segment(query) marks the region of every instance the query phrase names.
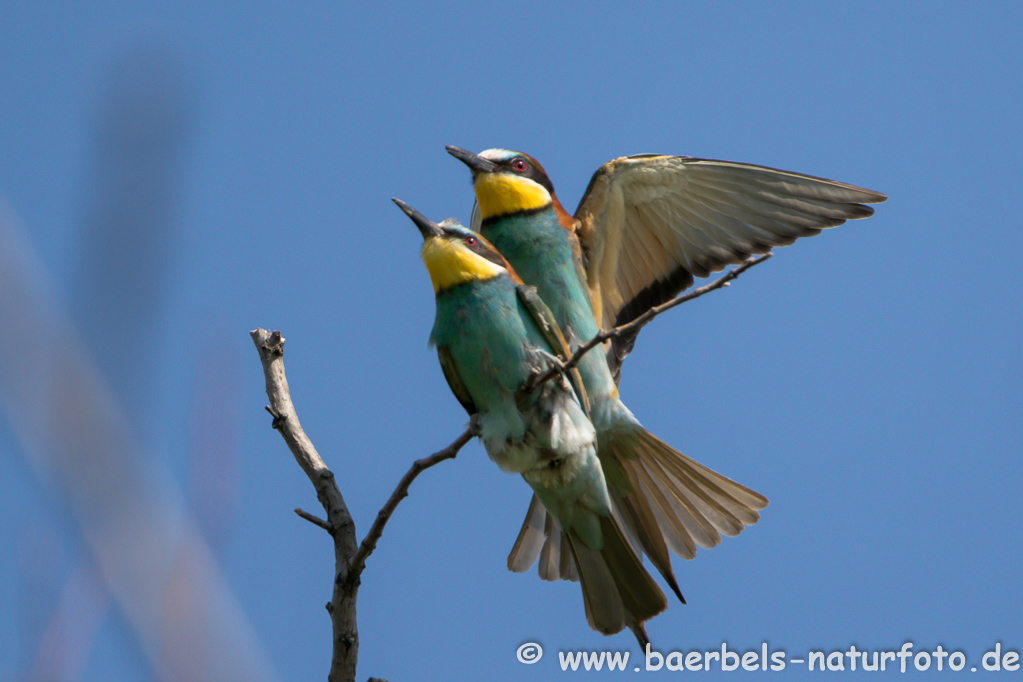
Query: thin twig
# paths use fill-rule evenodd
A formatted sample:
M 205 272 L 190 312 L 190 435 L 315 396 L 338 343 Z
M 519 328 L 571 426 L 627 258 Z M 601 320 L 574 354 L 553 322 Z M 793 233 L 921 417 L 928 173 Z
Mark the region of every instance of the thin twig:
M 419 474 L 445 460 L 454 458 L 462 447 L 472 438 L 471 429 L 466 429 L 455 441 L 445 448 L 426 458 L 415 461 L 407 473 L 403 477 L 385 505 L 378 514 L 372 526 L 360 545 L 356 554 L 352 560 L 348 573 L 348 581 L 358 580 L 368 558 L 372 553 L 388 521 L 400 502 L 408 495 L 409 487 Z
M 543 383 L 576 367 L 587 352 L 611 339 L 641 328 L 658 315 L 677 306 L 700 297 L 710 292 L 727 286 L 742 273 L 772 257 L 773 253 L 767 253 L 760 256 L 750 258 L 712 282 L 650 309 L 627 324 L 608 330 L 601 330 L 591 339 L 577 348 L 570 358 L 559 366 L 554 366 L 542 373 L 532 375 L 519 391 L 526 392 Z
M 334 530 L 330 524 L 322 519 L 300 508 L 297 508 L 293 510 L 298 516 L 324 529 L 329 533 L 333 534 Z

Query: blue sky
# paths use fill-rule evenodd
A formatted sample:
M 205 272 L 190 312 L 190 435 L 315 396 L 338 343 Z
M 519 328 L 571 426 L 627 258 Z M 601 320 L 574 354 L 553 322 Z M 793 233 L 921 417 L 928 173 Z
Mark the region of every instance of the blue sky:
M 648 626 L 659 651 L 720 649 L 802 652 L 866 649 L 962 650 L 973 667 L 993 645 L 1023 649 L 1023 538 L 1014 514 L 1023 477 L 1023 384 L 1019 194 L 1023 109 L 1023 11 L 1018 3 L 713 3 L 426 5 L 182 3 L 7 3 L 0 12 L 0 198 L 37 259 L 50 313 L 70 319 L 127 417 L 148 464 L 169 472 L 169 488 L 207 540 L 255 641 L 279 680 L 323 678 L 330 662 L 328 602 L 333 561 L 329 537 L 291 512 L 319 509 L 311 487 L 269 424 L 259 364 L 247 331 L 257 326 L 283 330 L 290 385 L 304 426 L 334 471 L 362 535 L 411 461 L 449 444 L 467 421 L 426 345 L 434 310 L 416 230 L 388 199 L 401 197 L 431 218 L 470 217 L 470 174 L 443 146 L 519 148 L 542 161 L 570 212 L 601 162 L 646 151 L 751 162 L 833 178 L 888 193 L 877 214 L 783 249 L 731 286 L 662 317 L 644 332 L 624 371 L 622 397 L 647 428 L 678 449 L 763 493 L 772 501 L 759 524 L 675 569 L 686 598 Z M 475 442 L 415 483 L 366 568 L 359 600 L 360 679 L 546 679 L 558 675 L 557 650 L 639 650 L 629 634 L 605 639 L 586 627 L 578 587 L 506 572 L 504 562 L 530 497 L 523 481 L 500 473 Z M 10 407 L 0 422 L 0 679 L 21 679 L 33 665 L 62 595 L 74 595 L 92 560 L 67 496 L 68 479 L 32 465 Z M 98 589 L 69 626 L 82 652 L 70 666 L 74 680 L 130 680 L 154 677 L 133 625 Z M 90 249 L 90 228 L 121 209 L 155 216 L 137 241 L 118 238 L 101 264 Z M 144 287 L 102 289 L 105 272 L 136 264 Z M 530 668 L 515 661 L 517 646 L 538 641 L 548 653 Z M 118 157 L 117 139 L 152 145 L 134 163 Z

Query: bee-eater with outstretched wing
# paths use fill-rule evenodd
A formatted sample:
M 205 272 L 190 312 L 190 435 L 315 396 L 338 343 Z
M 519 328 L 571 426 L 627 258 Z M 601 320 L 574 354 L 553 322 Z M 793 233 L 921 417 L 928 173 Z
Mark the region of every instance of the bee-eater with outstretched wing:
M 418 227 L 424 238 L 422 256 L 435 289 L 436 316 L 430 340 L 436 347 L 442 370 L 453 392 L 472 417 L 474 428 L 491 459 L 505 472 L 520 474 L 558 525 L 560 542 L 549 546 L 543 561 L 552 578 L 578 579 L 581 583 L 587 620 L 594 629 L 609 635 L 630 626 L 642 646 L 648 642 L 643 623 L 667 608 L 666 598 L 628 541 L 614 514 L 596 448 L 596 433 L 586 413 L 587 398 L 577 371 L 527 388 L 530 378 L 568 358 L 568 346 L 549 309 L 484 238 L 452 221 L 434 224 L 403 202 L 394 200 Z
M 472 226 L 492 242 L 528 284 L 533 285 L 552 311 L 573 350 L 596 335 L 599 329 L 626 324 L 650 308 L 676 296 L 694 281 L 726 266 L 852 219 L 868 217 L 874 210 L 861 204 L 885 201 L 883 194 L 829 180 L 747 164 L 651 154 L 620 158 L 603 165 L 593 176 L 574 217 L 563 208 L 543 167 L 528 154 L 494 148 L 479 155 L 450 145 L 447 151 L 470 167 L 477 202 Z M 605 357 L 589 352 L 578 366 L 591 406 L 590 417 L 597 432 L 598 452 L 613 503 L 630 533 L 681 599 L 667 548 L 685 558 L 694 558 L 697 545 L 706 548 L 756 522 L 768 499 L 686 457 L 646 431 L 619 398 L 617 384 L 623 360 L 635 343 L 636 334 L 614 339 Z M 544 544 L 557 534 L 544 521 L 542 506 L 535 498 L 508 562 L 512 570 L 527 570 Z

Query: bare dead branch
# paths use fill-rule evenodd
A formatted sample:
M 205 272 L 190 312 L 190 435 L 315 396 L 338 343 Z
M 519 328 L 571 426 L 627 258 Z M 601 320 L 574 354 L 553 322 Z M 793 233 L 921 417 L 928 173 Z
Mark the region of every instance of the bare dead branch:
M 603 330 L 577 349 L 568 360 L 559 366 L 554 366 L 543 372 L 534 375 L 519 389 L 519 393 L 526 393 L 536 386 L 576 367 L 586 353 L 607 341 L 620 335 L 640 329 L 658 315 L 677 306 L 700 297 L 710 292 L 727 286 L 742 273 L 772 257 L 773 253 L 767 253 L 760 256 L 750 258 L 712 282 L 650 309 L 627 324 L 608 330 Z
M 295 458 L 312 483 L 327 515 L 326 521 L 301 509 L 294 510 L 298 516 L 328 531 L 334 539 L 335 553 L 335 578 L 332 599 L 327 605 L 333 628 L 333 654 L 328 681 L 333 682 L 354 682 L 358 655 L 358 635 L 356 617 L 357 593 L 365 563 L 374 550 L 387 523 L 401 501 L 408 496 L 410 486 L 420 473 L 444 460 L 454 458 L 458 452 L 472 437 L 468 429 L 447 447 L 426 458 L 415 461 L 381 510 L 362 543 L 357 546 L 355 526 L 333 475 L 320 457 L 302 428 L 291 399 L 283 364 L 284 339 L 279 332 L 256 329 L 250 333 L 259 353 L 266 381 L 266 391 L 271 404 L 266 408 L 273 418 L 272 427 L 280 432 Z
M 333 538 L 335 551 L 335 578 L 332 598 L 328 608 L 333 628 L 333 654 L 328 679 L 332 682 L 354 682 L 358 655 L 358 635 L 356 617 L 358 581 L 348 582 L 348 567 L 358 548 L 354 523 L 332 473 L 322 460 L 302 428 L 291 399 L 283 364 L 284 339 L 278 331 L 271 333 L 262 328 L 249 332 L 259 353 L 266 381 L 266 392 L 270 402 L 268 410 L 274 418 L 273 427 L 280 432 L 296 460 L 314 486 L 317 496 L 327 515 L 327 522 L 317 519 L 313 522 L 326 528 Z

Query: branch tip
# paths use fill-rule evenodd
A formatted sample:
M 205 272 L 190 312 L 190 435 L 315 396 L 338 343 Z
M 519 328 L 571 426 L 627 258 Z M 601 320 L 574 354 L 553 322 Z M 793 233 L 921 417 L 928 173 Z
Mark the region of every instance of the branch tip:
M 284 349 L 285 339 L 279 330 L 275 330 L 263 341 L 263 347 L 275 357 L 279 357 L 283 355 Z
M 294 511 L 299 517 L 304 519 L 325 530 L 329 533 L 333 535 L 334 529 L 332 525 L 326 521 L 300 508 L 295 508 Z
M 268 405 L 264 407 L 273 418 L 271 425 L 274 430 L 280 431 L 283 424 L 287 419 L 287 415 L 279 413 L 270 406 Z

